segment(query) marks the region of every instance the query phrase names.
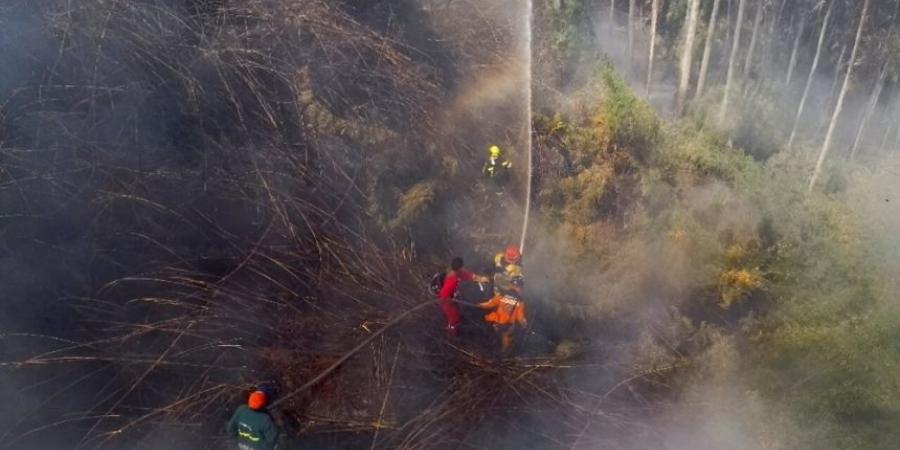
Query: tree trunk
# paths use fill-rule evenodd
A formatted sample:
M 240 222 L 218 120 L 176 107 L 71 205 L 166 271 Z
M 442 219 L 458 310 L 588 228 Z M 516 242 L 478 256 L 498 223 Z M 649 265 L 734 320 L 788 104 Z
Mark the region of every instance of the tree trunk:
M 719 6 L 722 0 L 714 0 L 708 28 L 704 46 L 704 51 L 702 57 L 698 83 L 696 91 L 696 97 L 698 98 L 702 96 L 705 85 L 711 53 L 713 40 L 718 14 Z
M 611 39 L 614 36 L 615 24 L 615 0 L 610 0 L 609 17 L 609 35 Z
M 900 131 L 900 123 L 898 123 L 898 113 L 900 113 L 900 104 L 895 97 L 894 100 L 890 102 L 890 107 L 886 109 L 885 119 L 886 123 L 884 134 L 882 141 L 879 147 L 879 153 L 884 154 L 887 148 L 889 139 L 890 139 L 892 131 L 896 128 Z
M 846 64 L 845 58 L 847 47 L 845 43 L 841 48 L 835 69 L 832 85 L 819 118 L 818 126 L 820 134 L 826 129 L 830 118 L 830 116 L 827 112 L 827 108 L 835 104 L 835 100 L 837 96 L 843 71 Z
M 683 114 L 688 90 L 690 83 L 690 78 L 692 67 L 694 42 L 699 14 L 699 10 L 700 0 L 689 0 L 689 11 L 687 19 L 687 26 L 685 29 L 685 39 L 680 64 L 680 71 L 681 73 L 679 86 L 676 93 L 675 114 L 679 116 Z
M 839 116 L 842 111 L 845 98 L 851 79 L 859 45 L 864 28 L 870 0 L 864 0 L 857 31 L 842 88 L 838 98 L 838 101 L 833 113 L 827 133 L 814 170 L 808 186 L 808 193 L 811 193 L 820 175 L 826 157 L 830 148 Z
M 639 37 L 642 30 L 643 30 L 644 20 L 645 20 L 644 15 L 644 6 L 642 0 L 637 6 L 637 32 Z
M 789 63 L 787 73 L 785 84 L 786 88 L 790 86 L 796 64 L 798 52 L 802 39 L 803 34 L 805 29 L 806 19 L 802 12 L 799 12 L 800 20 L 797 34 L 794 43 Z
M 863 116 L 861 119 L 854 141 L 851 151 L 850 159 L 853 161 L 858 153 L 864 132 L 873 113 L 877 106 L 884 84 L 885 78 L 887 71 L 887 64 L 884 64 Z
M 749 74 L 753 59 L 755 49 L 758 37 L 758 33 L 762 18 L 765 5 L 761 0 L 758 4 L 754 21 L 753 30 L 752 28 L 751 38 L 742 74 L 742 78 L 746 80 Z
M 814 78 L 820 58 L 821 52 L 827 33 L 828 25 L 833 5 L 833 1 L 829 5 L 824 17 L 818 40 L 816 52 L 809 72 L 803 94 L 795 117 L 788 143 L 788 148 L 792 147 L 808 97 Z
M 763 53 L 763 64 L 762 73 L 767 74 L 772 73 L 770 70 L 773 59 L 773 46 L 779 34 L 777 27 L 780 24 L 782 15 L 787 4 L 787 0 L 781 0 L 780 5 L 771 21 L 770 21 L 766 42 Z
M 628 34 L 627 39 L 628 39 L 627 48 L 628 62 L 627 66 L 630 73 L 630 71 L 633 59 L 634 33 L 634 15 L 636 7 L 635 6 L 635 0 L 629 0 L 628 7 L 628 21 L 627 30 Z
M 900 152 L 900 124 L 898 124 L 896 128 L 897 128 L 894 146 L 893 153 L 897 153 Z
M 718 115 L 718 124 L 723 126 L 728 107 L 730 93 L 732 86 L 734 77 L 735 63 L 740 46 L 740 39 L 743 20 L 744 10 L 746 0 L 739 0 L 738 6 L 737 19 L 735 26 L 734 37 L 727 72 L 725 89 Z
M 896 120 L 891 119 L 897 117 L 897 109 L 895 105 L 889 109 L 889 112 L 886 126 L 885 127 L 882 139 L 879 146 L 879 153 L 883 154 L 887 145 L 887 143 Z
M 660 0 L 652 0 L 651 23 L 651 35 L 649 53 L 649 57 L 647 73 L 647 88 L 646 86 L 648 100 L 650 96 L 652 87 L 653 70 L 655 55 L 655 49 L 657 33 L 657 29 L 659 12 Z
M 732 25 L 731 27 L 732 21 L 732 17 L 733 11 L 732 4 L 732 0 L 727 0 L 726 5 L 726 13 L 727 19 L 725 27 L 726 34 L 725 38 L 725 42 L 731 42 L 732 38 L 731 35 Z

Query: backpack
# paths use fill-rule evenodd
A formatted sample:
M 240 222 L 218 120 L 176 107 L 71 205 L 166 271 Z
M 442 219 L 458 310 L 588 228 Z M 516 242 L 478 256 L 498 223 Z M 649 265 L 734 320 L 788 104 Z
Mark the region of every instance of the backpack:
M 439 295 L 444 283 L 447 273 L 446 271 L 441 271 L 436 273 L 431 277 L 429 287 L 429 291 L 432 295 L 437 296 Z

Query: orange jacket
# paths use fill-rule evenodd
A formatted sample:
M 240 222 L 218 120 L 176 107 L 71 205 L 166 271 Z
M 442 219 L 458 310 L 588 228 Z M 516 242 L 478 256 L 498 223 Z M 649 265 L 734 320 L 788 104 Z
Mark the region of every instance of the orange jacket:
M 485 316 L 485 321 L 491 323 L 499 325 L 516 325 L 527 326 L 527 321 L 525 314 L 525 307 L 524 302 L 508 295 L 497 295 L 488 301 L 477 305 L 480 309 L 494 309 Z

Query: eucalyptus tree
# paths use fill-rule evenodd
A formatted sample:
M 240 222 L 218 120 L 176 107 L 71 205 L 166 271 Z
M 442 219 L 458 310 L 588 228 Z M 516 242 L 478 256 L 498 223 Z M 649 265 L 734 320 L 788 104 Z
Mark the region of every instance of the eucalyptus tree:
M 794 120 L 788 143 L 788 147 L 792 146 L 796 136 L 797 131 L 814 79 L 816 71 L 818 67 L 822 51 L 826 36 L 834 2 L 830 1 L 826 11 L 825 11 L 818 39 L 815 55 L 808 75 L 803 93 Z
M 764 74 L 770 74 L 771 65 L 773 58 L 773 49 L 780 36 L 784 34 L 777 28 L 782 22 L 781 18 L 788 3 L 788 0 L 779 0 L 779 6 L 775 11 L 774 15 L 769 22 L 769 27 L 766 35 L 764 48 L 762 52 L 763 66 L 762 70 Z
M 675 108 L 676 115 L 680 115 L 683 113 L 687 94 L 690 83 L 690 77 L 692 68 L 694 43 L 699 13 L 699 8 L 701 0 L 689 0 L 688 7 L 688 15 L 686 18 L 685 37 L 680 62 L 680 82 L 676 93 Z
M 634 56 L 633 50 L 634 46 L 634 31 L 635 17 L 634 17 L 636 8 L 635 4 L 635 0 L 629 0 L 628 6 L 628 10 L 627 39 L 628 39 L 627 46 L 628 64 L 629 70 Z
M 720 126 L 724 123 L 725 117 L 727 112 L 730 94 L 734 78 L 735 63 L 739 50 L 742 25 L 746 0 L 739 0 L 738 6 L 737 19 L 734 31 L 734 35 L 731 52 L 729 59 L 725 85 L 723 97 L 720 106 L 718 116 L 718 122 Z
M 868 103 L 860 120 L 851 150 L 850 156 L 851 160 L 855 159 L 860 147 L 864 132 L 876 108 L 884 86 L 885 79 L 888 69 L 888 65 L 886 61 L 882 67 L 881 72 L 876 82 Z
M 655 60 L 655 51 L 658 27 L 658 21 L 660 5 L 660 0 L 652 0 L 651 13 L 651 33 L 649 49 L 649 56 L 647 74 L 647 84 L 646 89 L 648 98 L 650 95 L 652 84 L 654 60 Z
M 742 79 L 746 80 L 751 68 L 755 49 L 757 44 L 758 34 L 766 4 L 764 0 L 759 0 L 755 14 L 754 23 L 751 34 L 751 39 L 747 53 L 742 75 Z
M 798 53 L 804 33 L 806 24 L 806 17 L 801 10 L 797 12 L 798 21 L 797 30 L 790 57 L 784 86 L 789 87 L 791 83 L 796 65 Z
M 713 39 L 715 32 L 721 0 L 714 0 L 711 14 L 708 23 L 707 33 L 704 45 L 704 49 L 701 61 L 698 82 L 696 90 L 696 97 L 702 96 L 706 81 L 709 65 L 710 58 L 712 53 Z
M 850 55 L 847 69 L 837 103 L 834 109 L 829 126 L 814 169 L 808 185 L 808 192 L 811 192 L 820 176 L 823 165 L 831 146 L 838 120 L 843 109 L 844 103 L 851 79 L 862 36 L 865 27 L 870 0 L 864 0 L 860 15 L 859 22 L 852 50 Z

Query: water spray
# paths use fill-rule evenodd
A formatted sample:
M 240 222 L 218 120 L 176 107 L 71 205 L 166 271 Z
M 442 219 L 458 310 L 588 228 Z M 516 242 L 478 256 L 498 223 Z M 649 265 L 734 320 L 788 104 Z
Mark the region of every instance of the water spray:
M 525 95 L 526 109 L 525 128 L 527 164 L 526 193 L 523 223 L 519 247 L 520 251 L 524 253 L 524 248 L 527 234 L 531 202 L 532 180 L 532 113 L 532 30 L 533 0 L 528 0 L 526 3 L 524 22 L 525 44 L 524 48 L 525 56 Z

